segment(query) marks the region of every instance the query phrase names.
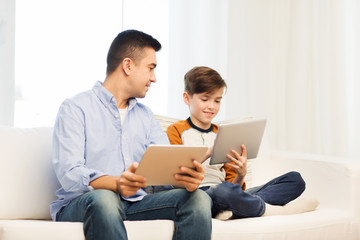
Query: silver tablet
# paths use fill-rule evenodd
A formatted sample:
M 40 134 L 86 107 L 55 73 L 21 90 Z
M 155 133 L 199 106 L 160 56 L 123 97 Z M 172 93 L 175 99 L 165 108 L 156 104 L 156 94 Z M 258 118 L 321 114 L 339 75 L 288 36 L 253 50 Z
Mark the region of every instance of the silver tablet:
M 220 124 L 218 130 L 213 149 L 211 157 L 210 164 L 218 164 L 225 163 L 230 161 L 226 156 L 226 154 L 229 154 L 231 149 L 233 149 L 241 154 L 241 145 L 244 144 L 246 148 L 247 152 L 247 158 L 249 159 L 256 158 L 259 150 L 265 128 L 266 123 L 266 119 L 254 119 L 256 120 L 243 121 L 224 124 Z
M 180 184 L 174 180 L 174 174 L 179 172 L 179 167 L 184 166 L 193 168 L 194 167 L 192 163 L 194 159 L 201 163 L 204 159 L 206 153 L 209 147 L 203 146 L 172 145 L 150 145 L 145 152 L 141 161 L 138 167 L 135 172 L 136 174 L 141 175 L 145 177 L 148 185 L 174 185 L 178 186 Z

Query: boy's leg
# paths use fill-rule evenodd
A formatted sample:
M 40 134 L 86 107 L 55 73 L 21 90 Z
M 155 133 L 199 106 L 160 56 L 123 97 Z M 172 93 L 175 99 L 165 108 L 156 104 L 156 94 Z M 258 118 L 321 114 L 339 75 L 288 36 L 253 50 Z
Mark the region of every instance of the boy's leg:
M 224 182 L 217 185 L 206 190 L 206 191 L 213 200 L 212 215 L 214 217 L 218 214 L 223 211 L 229 210 L 233 212 L 232 218 L 238 218 L 255 217 L 263 215 L 265 211 L 265 202 L 260 198 L 251 194 L 244 192 L 239 184 L 233 184 L 229 182 Z
M 123 207 L 123 203 L 120 199 L 118 195 L 111 191 L 107 190 L 95 190 L 86 193 L 74 199 L 58 214 L 57 221 L 83 222 L 84 233 L 87 240 L 95 240 L 102 239 L 106 240 L 119 239 L 127 239 L 126 230 L 123 221 L 125 216 Z
M 276 178 L 261 186 L 248 189 L 246 192 L 260 197 L 267 203 L 273 205 L 284 205 L 295 199 L 302 194 L 305 189 L 305 183 L 300 174 L 297 172 L 292 171 L 292 172 L 287 173 Z
M 141 201 L 135 202 L 125 202 L 126 220 L 144 220 L 165 219 L 174 220 L 174 232 L 173 239 L 184 240 L 190 239 L 209 240 L 211 237 L 211 199 L 206 193 L 200 190 L 197 190 L 193 192 L 189 192 L 183 189 L 176 189 L 172 190 L 164 191 L 145 196 Z

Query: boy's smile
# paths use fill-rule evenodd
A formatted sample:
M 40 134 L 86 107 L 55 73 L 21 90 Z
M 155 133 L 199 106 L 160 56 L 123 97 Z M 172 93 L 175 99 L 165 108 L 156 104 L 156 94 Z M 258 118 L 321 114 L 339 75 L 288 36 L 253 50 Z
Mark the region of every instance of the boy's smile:
M 210 93 L 198 93 L 191 95 L 185 92 L 183 96 L 184 98 L 184 102 L 189 106 L 190 114 L 191 121 L 198 127 L 203 129 L 207 129 L 211 126 L 211 122 L 213 118 L 217 115 L 218 111 L 219 111 L 224 88 L 219 89 L 214 91 Z

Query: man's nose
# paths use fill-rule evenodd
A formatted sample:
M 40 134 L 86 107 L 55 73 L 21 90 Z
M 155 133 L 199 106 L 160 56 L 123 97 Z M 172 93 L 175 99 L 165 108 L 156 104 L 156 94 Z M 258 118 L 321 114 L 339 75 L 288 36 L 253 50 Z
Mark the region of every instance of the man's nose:
M 155 83 L 156 82 L 156 78 L 155 73 L 150 76 L 150 81 Z

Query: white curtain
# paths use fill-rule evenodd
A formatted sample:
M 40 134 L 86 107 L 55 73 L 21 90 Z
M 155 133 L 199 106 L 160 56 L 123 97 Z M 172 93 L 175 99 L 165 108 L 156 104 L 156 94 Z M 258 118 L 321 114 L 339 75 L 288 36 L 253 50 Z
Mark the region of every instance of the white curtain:
M 15 2 L 12 0 L 0 0 L 0 125 L 13 126 L 14 116 L 14 72 L 15 34 Z
M 285 48 L 284 55 L 276 60 L 281 60 L 278 71 L 281 75 L 277 77 L 274 91 L 276 95 L 275 105 L 280 107 L 274 110 L 277 117 L 276 128 L 281 134 L 277 136 L 277 143 L 279 148 L 284 148 L 288 150 L 298 150 L 336 155 L 348 155 L 349 137 L 348 125 L 349 119 L 347 104 L 347 87 L 345 57 L 345 34 L 344 6 L 342 1 L 291 1 L 289 5 L 289 14 L 283 23 L 287 25 L 285 33 L 288 37 L 286 42 L 280 47 Z
M 359 119 L 359 108 L 355 102 L 360 103 L 356 93 L 360 90 L 359 83 L 360 78 L 355 72 L 355 63 L 359 63 L 359 54 L 354 54 L 359 48 L 354 40 L 359 38 L 360 22 L 355 20 L 359 15 L 359 1 L 316 1 L 311 0 L 307 1 L 290 1 L 288 19 L 283 22 L 287 27 L 285 33 L 288 37 L 282 48 L 287 49 L 278 66 L 281 74 L 277 79 L 275 92 L 278 97 L 275 101 L 276 106 L 280 106 L 275 113 L 277 117 L 275 130 L 282 134 L 274 135 L 277 143 L 277 147 L 289 150 L 297 150 L 309 152 L 351 157 L 359 156 L 359 150 L 360 128 L 354 119 Z
M 349 121 L 348 131 L 349 133 L 349 155 L 353 157 L 360 157 L 360 93 L 360 32 L 360 0 L 348 0 L 345 5 L 346 13 L 345 29 L 347 34 L 345 45 L 346 59 L 345 57 L 346 67 L 347 95 L 347 110 Z
M 295 0 L 291 1 L 283 0 L 274 0 L 266 1 L 254 0 L 252 1 L 230 1 L 229 8 L 229 39 L 228 76 L 230 84 L 229 95 L 227 99 L 226 113 L 228 118 L 247 115 L 262 116 L 268 118 L 268 139 L 272 147 L 278 149 L 352 157 L 360 157 L 360 135 L 360 113 L 358 105 L 360 103 L 358 93 L 360 89 L 359 58 L 359 31 L 360 27 L 359 14 L 359 1 L 351 0 Z

